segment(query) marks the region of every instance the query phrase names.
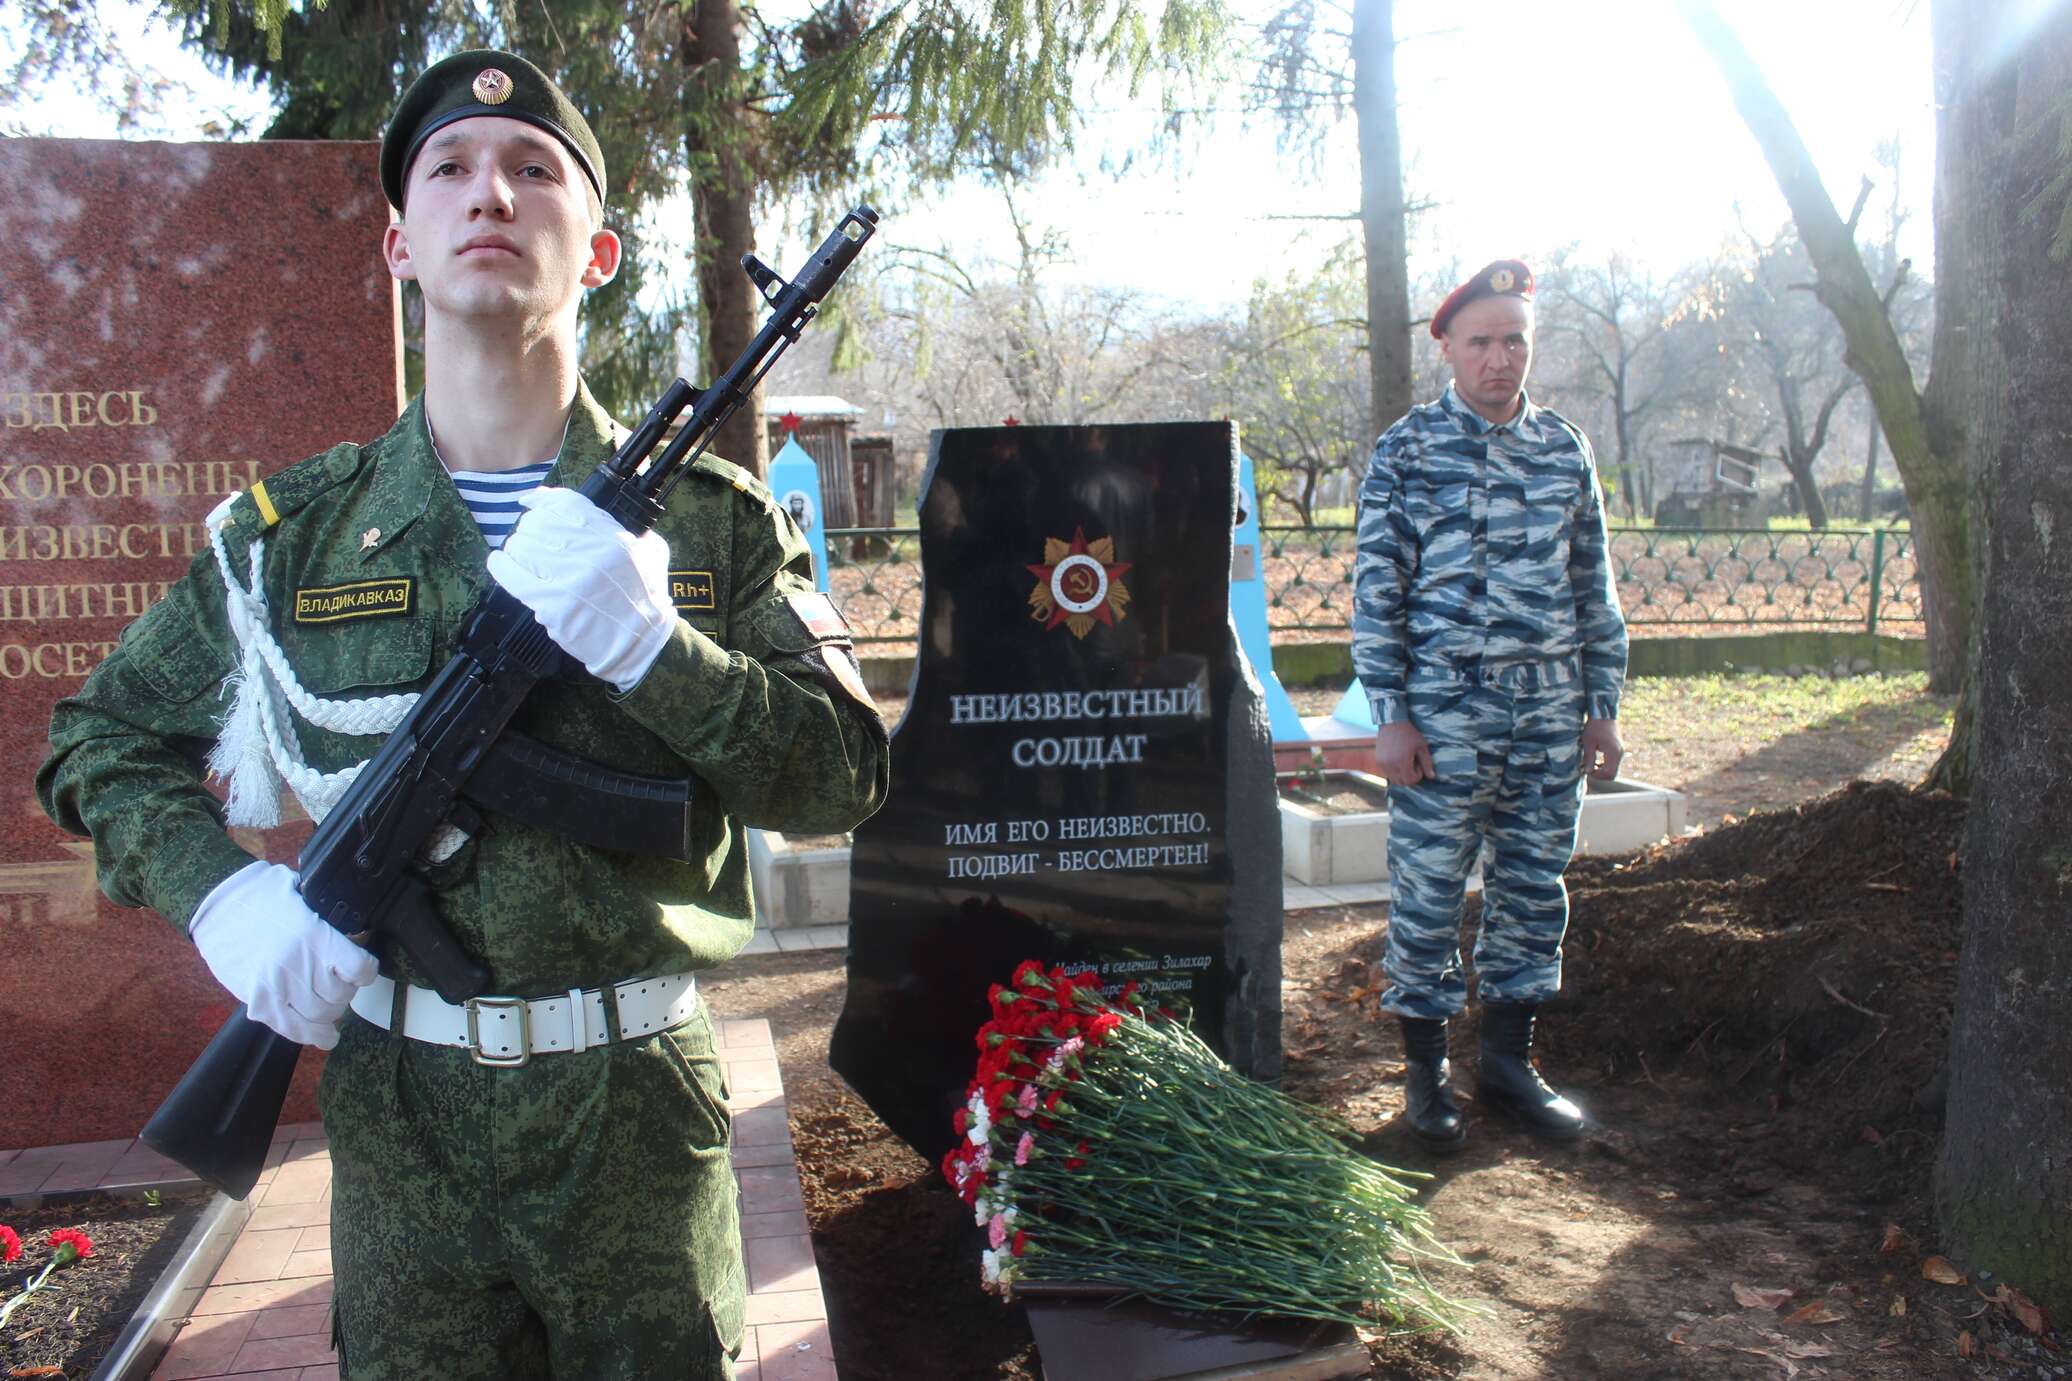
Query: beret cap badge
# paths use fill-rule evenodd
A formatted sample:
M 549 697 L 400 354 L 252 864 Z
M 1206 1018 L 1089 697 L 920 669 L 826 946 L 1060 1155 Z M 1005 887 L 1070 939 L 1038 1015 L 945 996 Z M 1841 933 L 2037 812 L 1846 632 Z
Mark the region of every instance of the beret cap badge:
M 1519 259 L 1499 259 L 1485 265 L 1451 291 L 1431 317 L 1430 330 L 1434 338 L 1443 338 L 1451 320 L 1458 310 L 1474 300 L 1494 295 L 1508 295 L 1530 300 L 1534 294 L 1534 277 L 1529 267 Z
M 501 70 L 493 67 L 483 69 L 473 80 L 472 93 L 477 100 L 486 105 L 499 105 L 510 99 L 514 86 L 511 78 Z

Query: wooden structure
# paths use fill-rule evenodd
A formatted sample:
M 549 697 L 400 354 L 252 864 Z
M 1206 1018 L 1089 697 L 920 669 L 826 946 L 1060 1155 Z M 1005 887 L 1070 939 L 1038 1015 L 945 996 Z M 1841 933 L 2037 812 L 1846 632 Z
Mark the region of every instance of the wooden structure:
M 1669 443 L 1662 494 L 1653 513 L 1657 525 L 1671 527 L 1728 528 L 1763 525 L 1763 508 L 1756 484 L 1764 452 L 1705 438 L 1689 438 Z
M 863 409 L 833 395 L 776 395 L 765 399 L 765 413 L 770 452 L 775 453 L 793 436 L 818 465 L 820 477 L 822 530 L 859 526 L 856 492 L 852 472 L 851 437 Z

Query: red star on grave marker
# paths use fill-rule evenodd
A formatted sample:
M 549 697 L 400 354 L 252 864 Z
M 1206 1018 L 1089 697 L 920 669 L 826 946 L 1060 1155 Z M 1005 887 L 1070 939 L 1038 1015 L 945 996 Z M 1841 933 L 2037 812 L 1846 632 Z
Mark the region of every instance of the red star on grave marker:
M 1012 415 L 1009 415 L 1002 419 L 1001 425 L 1011 427 L 1021 425 L 1020 419 Z
M 779 425 L 782 431 L 788 435 L 797 433 L 802 425 L 802 418 L 794 411 L 788 411 L 779 418 Z

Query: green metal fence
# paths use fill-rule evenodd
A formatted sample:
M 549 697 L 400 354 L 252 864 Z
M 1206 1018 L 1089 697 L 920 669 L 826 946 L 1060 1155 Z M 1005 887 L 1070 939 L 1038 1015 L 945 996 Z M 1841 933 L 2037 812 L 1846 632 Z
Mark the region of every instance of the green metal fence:
M 1623 608 L 1635 632 L 1660 636 L 1731 630 L 1780 630 L 1844 626 L 1905 636 L 1923 634 L 1921 598 L 1911 533 L 1888 529 L 1830 529 L 1819 531 L 1612 528 L 1611 550 Z M 1348 632 L 1356 533 L 1352 527 L 1265 526 L 1261 528 L 1269 626 L 1276 641 L 1321 640 Z M 921 600 L 918 529 L 831 529 L 826 535 L 831 589 L 862 644 L 911 642 L 916 636 Z

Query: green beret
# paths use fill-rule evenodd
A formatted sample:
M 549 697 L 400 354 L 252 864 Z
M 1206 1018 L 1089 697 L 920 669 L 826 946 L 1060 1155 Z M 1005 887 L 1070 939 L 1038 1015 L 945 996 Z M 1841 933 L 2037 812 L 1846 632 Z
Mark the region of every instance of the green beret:
M 474 50 L 451 55 L 425 70 L 405 92 L 383 137 L 380 159 L 381 184 L 390 203 L 401 211 L 408 172 L 426 141 L 441 128 L 463 119 L 489 115 L 520 120 L 552 134 L 571 152 L 603 204 L 606 184 L 602 151 L 586 119 L 555 83 L 534 64 L 514 54 L 493 50 Z

